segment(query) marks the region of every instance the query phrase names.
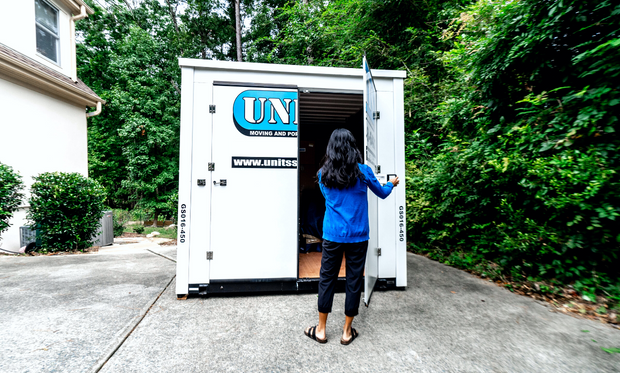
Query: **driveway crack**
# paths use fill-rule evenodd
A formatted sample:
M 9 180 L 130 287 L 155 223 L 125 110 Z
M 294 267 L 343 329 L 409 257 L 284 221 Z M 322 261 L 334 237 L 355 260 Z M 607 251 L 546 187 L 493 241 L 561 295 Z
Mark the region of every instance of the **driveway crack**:
M 114 343 L 102 357 L 90 368 L 89 373 L 98 373 L 120 348 L 139 325 L 141 322 L 150 311 L 165 291 L 170 287 L 176 276 L 175 274 L 160 293 L 146 306 L 142 310 L 139 315 L 130 322 L 118 338 L 116 343 Z M 155 254 L 162 256 L 164 256 L 156 253 Z M 171 260 L 170 258 L 166 258 Z

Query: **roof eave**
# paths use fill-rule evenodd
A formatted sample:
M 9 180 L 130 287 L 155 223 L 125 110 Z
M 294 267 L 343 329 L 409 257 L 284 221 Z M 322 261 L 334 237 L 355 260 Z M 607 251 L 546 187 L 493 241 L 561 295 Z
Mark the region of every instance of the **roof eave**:
M 50 95 L 75 104 L 86 107 L 95 107 L 98 101 L 104 103 L 106 102 L 97 96 L 84 91 L 72 85 L 42 71 L 8 55 L 0 53 L 0 75 L 4 75 L 8 77 L 13 81 L 24 86 L 31 87 Z
M 72 13 L 76 15 L 81 13 L 81 6 L 84 6 L 88 15 L 90 15 L 94 14 L 94 10 L 87 5 L 83 0 L 59 0 L 59 1 L 70 9 Z

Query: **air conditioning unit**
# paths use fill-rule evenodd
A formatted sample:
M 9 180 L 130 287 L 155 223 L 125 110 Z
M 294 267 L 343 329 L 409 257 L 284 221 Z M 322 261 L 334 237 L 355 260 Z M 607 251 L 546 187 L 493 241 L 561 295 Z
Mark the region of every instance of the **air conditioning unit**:
M 104 211 L 103 216 L 100 222 L 101 224 L 93 240 L 93 246 L 105 246 L 113 244 L 114 239 L 113 226 L 113 211 Z
M 100 221 L 100 227 L 93 238 L 93 246 L 105 246 L 113 244 L 114 239 L 113 228 L 113 215 L 112 211 L 104 211 L 103 216 Z M 31 243 L 36 243 L 39 247 L 41 242 L 37 242 L 37 233 L 35 227 L 23 226 L 20 229 L 20 247 L 26 246 Z
M 33 227 L 27 226 L 22 226 L 19 228 L 20 234 L 20 247 L 22 247 L 26 246 L 31 243 L 35 243 L 37 238 L 36 231 L 37 230 Z

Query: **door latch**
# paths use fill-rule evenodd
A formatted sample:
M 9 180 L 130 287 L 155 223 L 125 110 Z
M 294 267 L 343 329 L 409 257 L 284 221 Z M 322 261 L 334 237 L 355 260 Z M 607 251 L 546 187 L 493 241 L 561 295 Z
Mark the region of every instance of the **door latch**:
M 227 180 L 225 179 L 220 179 L 220 181 L 219 182 L 215 181 L 213 181 L 214 186 L 215 185 L 226 186 L 227 184 Z
M 206 186 L 206 179 L 197 179 L 197 185 L 200 186 Z
M 377 248 L 377 256 L 381 256 L 381 248 Z
M 216 111 L 216 106 L 214 105 L 209 105 L 209 113 L 214 114 Z
M 206 259 L 208 260 L 212 260 L 213 258 L 213 252 L 211 251 L 207 251 L 206 254 Z

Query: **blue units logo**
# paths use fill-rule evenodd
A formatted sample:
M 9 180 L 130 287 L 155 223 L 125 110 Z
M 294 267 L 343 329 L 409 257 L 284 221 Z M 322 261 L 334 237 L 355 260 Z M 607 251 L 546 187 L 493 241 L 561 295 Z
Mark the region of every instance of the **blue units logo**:
M 246 90 L 237 96 L 233 105 L 233 120 L 236 127 L 241 133 L 247 136 L 276 137 L 297 137 L 298 119 L 298 93 L 295 91 L 276 91 L 254 90 Z

